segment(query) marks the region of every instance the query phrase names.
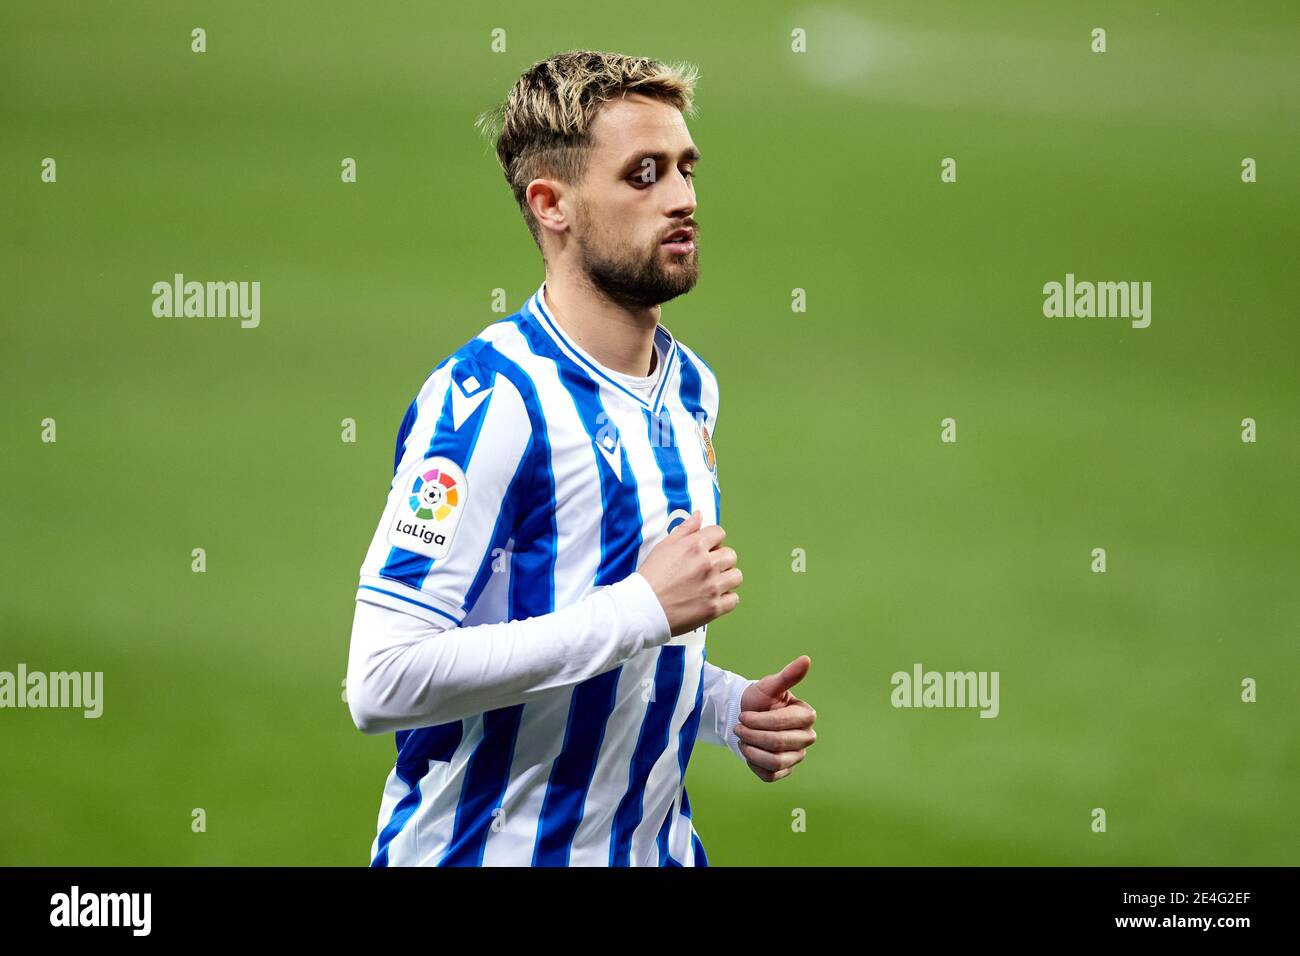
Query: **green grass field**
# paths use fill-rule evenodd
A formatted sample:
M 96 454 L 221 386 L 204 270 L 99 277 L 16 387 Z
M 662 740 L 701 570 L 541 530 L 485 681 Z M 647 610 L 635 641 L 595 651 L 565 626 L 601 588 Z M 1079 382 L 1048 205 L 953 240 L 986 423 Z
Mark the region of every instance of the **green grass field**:
M 687 779 L 697 826 L 713 864 L 1300 864 L 1300 313 L 1300 19 L 1290 3 L 742 3 L 653 8 L 589 4 L 51 3 L 16 0 L 0 8 L 0 211 L 2 331 L 0 669 L 104 671 L 104 716 L 92 721 L 70 710 L 0 710 L 0 864 L 365 864 L 393 742 L 356 732 L 341 696 L 357 572 L 391 477 L 393 437 L 406 406 L 434 364 L 490 323 L 493 288 L 516 309 L 541 280 L 540 262 L 474 117 L 497 103 L 523 68 L 561 48 L 611 49 L 697 63 L 701 284 L 664 310 L 664 324 L 708 361 L 722 382 L 717 448 L 724 524 L 746 576 L 740 609 L 710 627 L 709 660 L 756 678 L 807 652 L 814 666 L 800 693 L 817 708 L 819 741 L 792 778 L 766 786 L 721 748 L 698 747 Z M 891 707 L 890 674 L 919 662 L 929 669 L 999 671 L 1000 715 Z M 154 318 L 151 285 L 178 272 L 197 280 L 260 280 L 262 321 Z M 1065 277 L 1152 282 L 1152 321 L 1044 317 L 1042 286 Z M 357 183 L 339 181 L 343 157 L 357 159 Z M 940 182 L 942 158 L 957 159 L 957 183 Z M 207 30 L 207 53 L 191 53 L 192 28 Z M 1107 52 L 1090 51 L 1092 28 L 1107 29 Z M 1241 182 L 1242 158 L 1257 160 L 1258 182 Z M 939 441 L 945 417 L 958 421 L 958 442 Z M 1107 573 L 1089 571 L 1095 547 L 1107 549 Z M 1244 417 L 1258 421 L 1258 442 L 1240 441 Z M 1240 701 L 1244 677 L 1258 681 L 1258 702 Z M 342 419 L 356 419 L 358 442 L 340 441 Z M 791 289 L 806 289 L 807 312 L 791 312 Z M 57 443 L 40 441 L 44 418 L 57 420 Z M 192 809 L 206 810 L 207 832 L 191 832 Z M 506 30 L 507 52 L 491 52 L 493 28 Z M 791 52 L 793 29 L 806 30 L 807 53 Z M 57 182 L 41 182 L 44 158 L 56 159 Z M 190 571 L 196 547 L 206 549 L 207 573 Z

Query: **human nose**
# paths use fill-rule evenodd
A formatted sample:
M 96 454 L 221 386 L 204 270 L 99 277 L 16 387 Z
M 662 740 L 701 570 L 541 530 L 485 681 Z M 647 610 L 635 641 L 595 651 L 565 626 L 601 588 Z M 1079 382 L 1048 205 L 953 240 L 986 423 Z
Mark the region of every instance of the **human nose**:
M 678 219 L 686 218 L 694 214 L 697 207 L 697 203 L 692 182 L 679 169 L 674 178 L 673 188 L 670 196 L 669 207 L 666 211 L 667 218 Z

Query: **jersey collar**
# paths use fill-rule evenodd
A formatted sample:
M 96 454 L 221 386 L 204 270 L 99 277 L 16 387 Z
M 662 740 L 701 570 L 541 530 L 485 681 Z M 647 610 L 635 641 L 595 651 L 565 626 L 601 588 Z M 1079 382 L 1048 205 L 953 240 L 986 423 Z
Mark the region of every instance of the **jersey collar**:
M 662 405 L 670 377 L 677 371 L 678 350 L 674 337 L 662 324 L 656 326 L 655 336 L 664 347 L 664 365 L 657 389 L 649 401 L 629 389 L 583 353 L 556 321 L 545 300 L 544 294 L 546 285 L 544 280 L 526 305 L 526 309 L 553 341 L 564 356 L 597 382 L 606 384 L 627 396 L 640 406 L 657 413 Z

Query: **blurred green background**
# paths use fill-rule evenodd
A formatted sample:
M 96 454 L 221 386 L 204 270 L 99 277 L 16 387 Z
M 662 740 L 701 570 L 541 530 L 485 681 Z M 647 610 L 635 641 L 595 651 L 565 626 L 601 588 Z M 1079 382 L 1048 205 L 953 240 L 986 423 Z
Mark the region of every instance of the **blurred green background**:
M 8 864 L 366 864 L 393 738 L 361 736 L 341 699 L 356 575 L 391 477 L 393 437 L 407 405 L 433 365 L 492 321 L 491 290 L 504 287 L 514 310 L 542 279 L 540 262 L 487 145 L 472 125 L 531 63 L 563 48 L 609 49 L 697 63 L 701 285 L 664 309 L 664 324 L 712 364 L 723 384 L 717 443 L 724 523 L 746 575 L 742 606 L 710 629 L 710 660 L 756 678 L 807 652 L 814 666 L 798 692 L 818 709 L 819 742 L 792 778 L 766 786 L 721 748 L 698 747 L 687 778 L 697 826 L 713 864 L 1295 864 L 1300 862 L 1300 446 L 1297 215 L 1300 210 L 1300 16 L 1292 3 L 742 3 L 689 5 L 167 2 L 82 4 L 11 0 L 0 7 L 0 151 L 3 342 L 0 669 L 105 671 L 105 712 L 0 710 L 0 862 Z M 891 708 L 889 676 L 918 662 L 928 669 L 1000 671 L 1002 714 Z M 232 319 L 155 319 L 150 286 L 179 272 L 195 280 L 260 280 L 262 326 L 245 331 Z M 1080 279 L 1152 281 L 1152 323 L 1043 317 L 1041 287 L 1070 271 Z M 1089 572 L 1092 548 L 1107 548 L 1108 573 Z M 942 418 L 958 420 L 958 443 L 939 442 Z M 1240 702 L 1242 678 L 1258 680 L 1258 703 Z M 340 183 L 342 158 L 358 160 L 358 182 Z M 958 160 L 958 182 L 940 183 L 942 158 Z M 57 419 L 57 445 L 39 441 L 43 418 Z M 40 182 L 42 158 L 57 159 L 57 184 Z M 1091 808 L 1106 808 L 1108 832 L 1091 833 Z M 1258 183 L 1241 183 L 1242 158 L 1257 159 Z M 1259 422 L 1256 445 L 1239 440 L 1245 416 Z M 1090 52 L 1092 28 L 1107 29 L 1107 53 Z M 341 419 L 358 421 L 357 444 L 340 441 Z M 207 30 L 207 53 L 190 52 L 192 28 Z M 190 572 L 194 547 L 206 548 L 208 573 Z M 807 289 L 808 312 L 791 313 L 794 287 Z M 194 807 L 207 810 L 207 833 L 190 832 Z M 791 572 L 792 549 L 806 549 L 807 573 Z M 791 52 L 792 29 L 807 31 L 807 53 Z M 507 52 L 491 52 L 492 29 L 506 30 Z

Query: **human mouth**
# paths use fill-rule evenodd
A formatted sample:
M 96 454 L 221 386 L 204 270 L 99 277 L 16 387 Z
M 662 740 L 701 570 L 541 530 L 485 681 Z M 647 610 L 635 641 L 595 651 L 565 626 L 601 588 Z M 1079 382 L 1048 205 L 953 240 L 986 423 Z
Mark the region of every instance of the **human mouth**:
M 680 228 L 670 233 L 661 243 L 672 255 L 688 255 L 695 251 L 695 230 L 688 228 Z

